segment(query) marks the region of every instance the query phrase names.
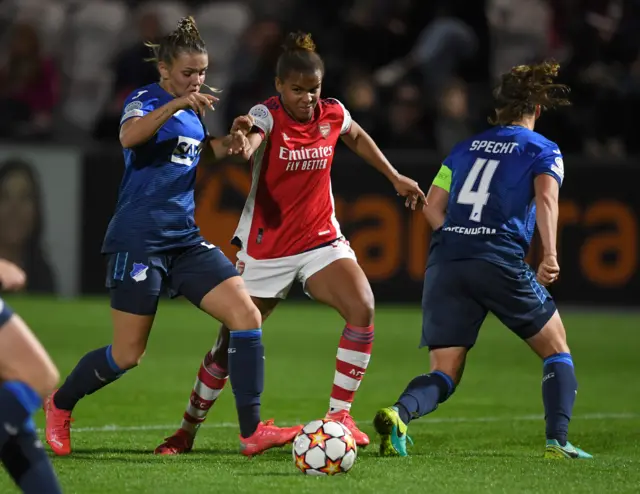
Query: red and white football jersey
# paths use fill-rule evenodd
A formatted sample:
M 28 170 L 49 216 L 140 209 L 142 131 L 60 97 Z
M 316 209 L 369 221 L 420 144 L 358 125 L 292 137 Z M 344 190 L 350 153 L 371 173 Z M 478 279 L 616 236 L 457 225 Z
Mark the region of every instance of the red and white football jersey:
M 256 259 L 270 259 L 296 255 L 333 240 L 341 236 L 340 227 L 335 215 L 330 176 L 332 162 L 337 142 L 340 136 L 349 132 L 351 127 L 351 115 L 339 101 L 334 99 L 321 99 L 316 107 L 314 119 L 304 124 L 295 120 L 287 113 L 278 97 L 273 97 L 255 106 L 249 112 L 254 119 L 254 124 L 263 135 L 263 142 L 252 158 L 252 186 L 239 222 L 235 235 L 248 255 Z

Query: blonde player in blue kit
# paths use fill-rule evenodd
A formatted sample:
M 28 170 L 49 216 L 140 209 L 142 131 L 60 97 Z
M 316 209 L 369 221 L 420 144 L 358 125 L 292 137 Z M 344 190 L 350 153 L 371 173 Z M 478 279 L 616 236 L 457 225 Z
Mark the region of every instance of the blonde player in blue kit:
M 542 389 L 546 424 L 546 458 L 586 459 L 592 456 L 567 441 L 568 428 L 577 390 L 577 381 L 564 327 L 553 299 L 545 287 L 557 279 L 559 272 L 556 247 L 559 190 L 564 178 L 563 158 L 557 145 L 532 130 L 543 109 L 569 104 L 563 95 L 569 88 L 553 83 L 560 66 L 552 61 L 537 65 L 517 66 L 503 76 L 494 94 L 496 99 L 495 118 L 490 120 L 494 127 L 455 146 L 444 162 L 428 194 L 424 214 L 434 230 L 423 289 L 423 322 L 421 347 L 428 346 L 430 353 L 430 373 L 413 378 L 394 406 L 379 410 L 374 419 L 374 425 L 381 438 L 380 454 L 407 456 L 408 422 L 432 412 L 452 395 L 461 379 L 468 351 L 474 346 L 481 326 L 488 312 L 495 314 L 505 325 L 526 342 L 543 361 Z M 524 261 L 537 223 L 545 256 L 536 275 Z
M 209 61 L 207 50 L 193 19 L 188 17 L 181 20 L 176 30 L 163 38 L 159 45 L 152 45 L 161 78 L 160 82 L 137 89 L 126 100 L 120 124 L 120 137 L 125 164 L 115 212 L 109 224 L 101 251 L 108 258 L 106 284 L 110 291 L 113 328 L 112 344 L 89 352 L 81 359 L 62 385 L 46 402 L 46 439 L 56 455 L 69 455 L 72 449 L 70 432 L 71 414 L 78 401 L 118 379 L 142 360 L 155 317 L 161 292 L 165 287 L 171 296 L 182 295 L 194 305 L 231 328 L 228 369 L 239 419 L 241 453 L 251 456 L 292 441 L 301 427 L 278 428 L 270 421 L 260 420 L 260 398 L 264 384 L 264 349 L 261 338 L 262 315 L 252 301 L 237 270 L 220 249 L 204 240 L 194 220 L 196 168 L 203 154 L 213 161 L 229 154 L 243 152 L 247 139 L 240 133 L 233 133 L 221 139 L 210 137 L 202 122 L 203 115 L 218 98 L 201 93 Z

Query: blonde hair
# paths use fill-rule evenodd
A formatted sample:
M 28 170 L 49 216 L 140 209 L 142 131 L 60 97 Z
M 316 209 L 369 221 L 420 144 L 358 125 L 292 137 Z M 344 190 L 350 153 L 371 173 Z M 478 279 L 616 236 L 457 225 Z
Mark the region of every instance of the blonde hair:
M 493 94 L 496 101 L 495 116 L 489 118 L 489 123 L 496 125 L 506 125 L 519 120 L 525 115 L 535 113 L 535 108 L 539 105 L 543 111 L 560 106 L 570 105 L 570 101 L 564 96 L 571 90 L 566 85 L 554 83 L 560 67 L 559 63 L 551 60 L 539 64 L 514 66 L 508 73 L 502 75 L 500 83 L 495 89 Z
M 159 43 L 145 42 L 145 46 L 153 52 L 153 56 L 144 60 L 154 62 L 164 62 L 170 64 L 176 57 L 180 51 L 193 51 L 199 53 L 207 53 L 205 44 L 200 35 L 193 17 L 189 16 L 180 19 L 176 29 L 161 39 Z
M 182 52 L 193 52 L 206 54 L 207 50 L 204 42 L 197 27 L 195 20 L 192 16 L 181 18 L 175 30 L 162 38 L 159 43 L 145 42 L 145 46 L 152 50 L 153 56 L 144 60 L 157 63 L 162 62 L 170 65 L 177 56 Z M 204 84 L 203 85 L 213 92 L 221 92 L 221 90 Z

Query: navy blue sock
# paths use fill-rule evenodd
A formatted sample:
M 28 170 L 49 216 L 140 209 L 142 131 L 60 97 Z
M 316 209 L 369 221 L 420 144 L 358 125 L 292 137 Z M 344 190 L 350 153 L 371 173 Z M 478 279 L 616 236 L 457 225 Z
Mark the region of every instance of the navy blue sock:
M 228 352 L 229 356 L 228 365 L 229 377 L 235 398 L 241 436 L 245 438 L 250 437 L 255 431 L 260 421 L 260 397 L 264 387 L 264 347 L 261 340 L 261 329 L 253 330 L 231 331 Z
M 54 403 L 57 408 L 70 411 L 74 408 L 78 401 L 85 396 L 93 393 L 119 378 L 126 370 L 120 369 L 113 359 L 111 345 L 87 353 L 82 359 L 81 359 L 54 396 Z
M 452 378 L 440 371 L 435 371 L 428 374 L 422 375 L 415 378 L 411 381 L 396 403 L 399 415 L 406 425 L 413 419 L 421 417 L 435 410 L 439 404 L 447 400 L 455 390 L 455 384 Z
M 30 387 L 26 384 L 18 381 L 6 381 L 0 387 L 0 451 L 9 439 L 25 429 L 33 430 L 33 424 L 31 418 L 32 414 L 40 407 L 41 403 L 40 396 Z
M 61 490 L 53 468 L 40 440 L 34 430 L 24 430 L 17 435 L 11 437 L 0 450 L 0 459 L 11 477 L 24 494 L 62 494 Z
M 545 411 L 546 431 L 546 439 L 554 439 L 564 446 L 567 440 L 568 428 L 571 417 L 577 391 L 577 385 L 572 358 L 569 353 L 558 353 L 544 359 L 543 369 L 542 392 Z

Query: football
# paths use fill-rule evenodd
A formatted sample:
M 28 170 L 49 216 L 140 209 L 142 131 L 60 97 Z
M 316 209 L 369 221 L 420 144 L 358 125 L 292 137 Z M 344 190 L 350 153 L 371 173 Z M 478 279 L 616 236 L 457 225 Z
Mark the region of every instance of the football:
M 345 426 L 338 422 L 326 419 L 319 419 L 308 423 L 294 439 L 292 453 L 295 466 L 305 475 L 330 476 L 348 472 L 354 465 L 357 455 L 357 449 L 355 441 L 351 433 Z

